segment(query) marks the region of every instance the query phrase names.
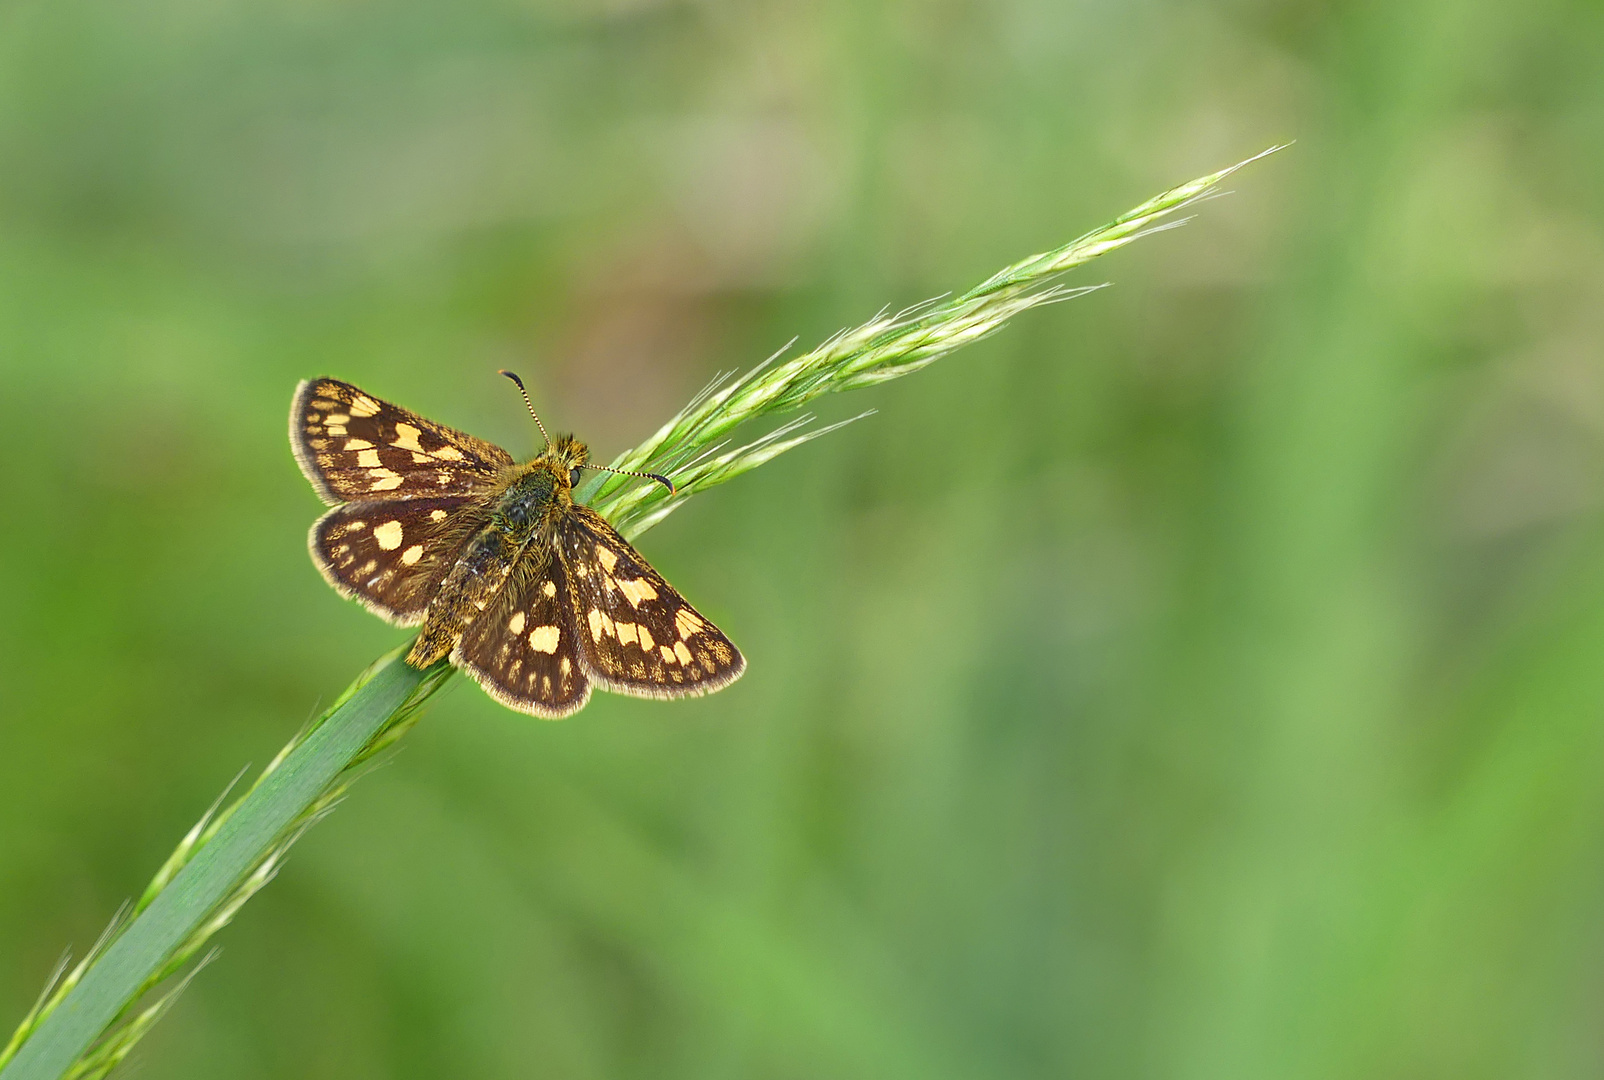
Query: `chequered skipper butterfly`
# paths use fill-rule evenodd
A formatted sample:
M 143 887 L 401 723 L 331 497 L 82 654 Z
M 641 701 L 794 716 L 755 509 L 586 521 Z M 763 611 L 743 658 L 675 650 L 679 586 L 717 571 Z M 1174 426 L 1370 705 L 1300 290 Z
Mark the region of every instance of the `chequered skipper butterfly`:
M 405 661 L 422 669 L 448 657 L 506 706 L 538 716 L 557 719 L 582 709 L 594 687 L 635 696 L 668 698 L 710 693 L 731 683 L 744 672 L 745 659 L 726 636 L 673 589 L 600 514 L 573 501 L 573 488 L 588 461 L 588 449 L 570 435 L 548 440 L 545 450 L 521 465 L 499 446 L 437 424 L 335 379 L 319 378 L 300 383 L 290 413 L 290 442 L 303 473 L 331 509 L 313 524 L 308 540 L 313 561 L 334 589 L 398 626 L 422 625 Z

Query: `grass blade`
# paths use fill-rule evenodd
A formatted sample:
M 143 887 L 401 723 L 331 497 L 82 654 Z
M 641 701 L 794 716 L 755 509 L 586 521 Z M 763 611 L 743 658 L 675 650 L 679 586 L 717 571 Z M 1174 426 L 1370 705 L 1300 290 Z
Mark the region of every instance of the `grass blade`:
M 374 740 L 381 737 L 419 693 L 429 694 L 442 678 L 440 670 L 413 670 L 392 653 L 340 702 L 238 802 L 165 887 L 99 951 L 51 1007 L 42 1008 L 35 1026 L 0 1075 L 0 1080 L 55 1080 L 79 1060 L 114 1022 L 170 967 L 173 959 L 263 861 Z

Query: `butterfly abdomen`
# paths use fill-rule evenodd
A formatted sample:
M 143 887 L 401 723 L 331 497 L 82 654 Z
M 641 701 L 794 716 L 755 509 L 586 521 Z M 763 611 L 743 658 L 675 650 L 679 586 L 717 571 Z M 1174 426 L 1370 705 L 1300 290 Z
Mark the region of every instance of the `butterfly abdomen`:
M 423 626 L 407 658 L 408 663 L 417 668 L 427 667 L 448 654 L 474 619 L 491 606 L 505 584 L 527 543 L 493 522 L 480 530 L 467 545 L 462 554 L 446 575 L 428 606 Z
M 557 488 L 561 485 L 556 472 L 538 459 L 508 483 L 496 501 L 490 520 L 473 536 L 443 580 L 426 613 L 423 629 L 408 656 L 408 664 L 424 668 L 449 654 L 467 629 L 483 612 L 490 611 L 521 559 L 531 558 L 544 562 L 540 555 L 530 550 L 532 541 L 549 527 L 549 520 L 558 507 Z

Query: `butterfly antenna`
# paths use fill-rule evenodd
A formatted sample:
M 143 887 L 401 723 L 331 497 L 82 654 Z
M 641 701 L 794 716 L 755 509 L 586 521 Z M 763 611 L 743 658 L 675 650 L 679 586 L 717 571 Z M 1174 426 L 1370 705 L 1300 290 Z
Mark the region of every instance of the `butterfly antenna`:
M 580 467 L 627 476 L 654 480 L 663 485 L 671 496 L 677 493 L 676 487 L 669 478 L 661 474 L 618 469 L 607 466 L 592 464 L 587 464 Z
M 540 430 L 548 448 L 552 445 L 549 436 L 533 406 L 523 382 L 517 374 L 509 370 L 503 369 L 498 372 L 515 383 L 521 394 L 530 414 Z

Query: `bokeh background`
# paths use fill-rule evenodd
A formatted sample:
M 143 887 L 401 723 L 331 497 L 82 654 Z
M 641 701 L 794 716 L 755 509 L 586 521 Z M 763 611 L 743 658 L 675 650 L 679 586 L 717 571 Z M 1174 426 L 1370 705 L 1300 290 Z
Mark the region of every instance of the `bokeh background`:
M 497 367 L 521 369 L 548 419 L 609 457 L 650 431 L 713 373 L 979 279 L 1181 182 L 1293 137 L 1187 225 L 1098 262 L 1071 281 L 1118 286 L 1020 319 L 1000 336 L 882 389 L 823 402 L 822 417 L 880 414 L 701 498 L 643 540 L 647 555 L 746 649 L 749 675 L 716 698 L 670 704 L 601 697 L 559 725 L 511 714 L 460 681 L 220 938 L 225 951 L 136 1055 L 142 1076 L 510 1078 L 1599 1077 L 1604 1065 L 1604 9 L 1589 0 L 1379 2 L 1104 0 L 598 0 L 363 3 L 21 0 L 0 7 L 0 1007 L 8 1031 L 66 945 L 82 950 L 242 764 L 261 764 L 363 665 L 404 638 L 326 588 L 303 549 L 318 503 L 290 460 L 284 418 L 295 381 L 326 372 L 528 454 L 536 436 Z

